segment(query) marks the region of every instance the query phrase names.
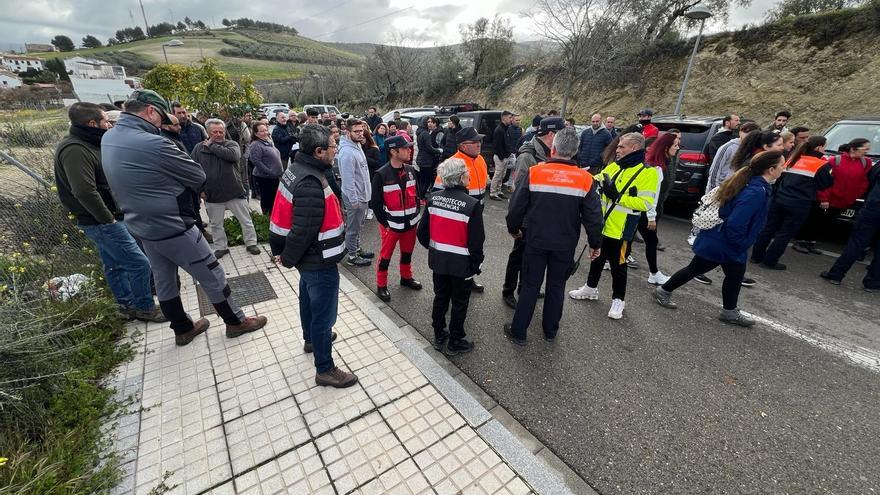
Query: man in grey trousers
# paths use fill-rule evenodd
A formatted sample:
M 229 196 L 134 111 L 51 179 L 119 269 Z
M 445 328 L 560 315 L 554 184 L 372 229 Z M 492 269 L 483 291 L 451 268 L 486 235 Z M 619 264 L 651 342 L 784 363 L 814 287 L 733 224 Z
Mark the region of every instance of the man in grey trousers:
M 268 322 L 265 316 L 247 317 L 231 296 L 231 291 L 226 281 L 224 270 L 197 228 L 191 199 L 192 191 L 199 190 L 205 182 L 205 174 L 201 167 L 159 133 L 159 126 L 170 123 L 168 103 L 152 90 L 136 90 L 126 103 L 117 125 L 105 134 L 101 144 L 101 154 L 104 171 L 114 195 L 125 216 L 126 225 L 133 235 L 141 241 L 151 265 L 160 306 L 175 333 L 175 343 L 180 346 L 187 345 L 198 335 L 208 330 L 209 321 L 203 318 L 194 323 L 184 309 L 178 288 L 177 269 L 182 268 L 198 281 L 226 325 L 226 336 L 232 338 L 260 329 Z
M 348 254 L 345 260 L 346 264 L 352 266 L 369 266 L 374 254 L 360 249 L 360 235 L 368 210 L 368 204 L 371 198 L 371 180 L 366 158 L 360 144 L 365 141 L 364 134 L 367 125 L 355 119 L 348 119 L 348 137 L 341 137 L 338 147 L 337 160 L 341 181 L 342 198 L 345 211 L 345 244 Z

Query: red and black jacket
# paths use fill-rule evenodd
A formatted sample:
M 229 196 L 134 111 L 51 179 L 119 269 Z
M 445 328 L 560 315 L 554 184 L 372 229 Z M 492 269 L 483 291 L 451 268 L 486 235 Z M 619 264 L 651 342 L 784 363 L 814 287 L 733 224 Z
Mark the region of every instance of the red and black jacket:
M 428 196 L 426 213 L 419 227 L 418 234 L 419 242 L 429 250 L 429 267 L 438 274 L 467 278 L 480 273 L 480 267 L 484 259 L 483 246 L 485 238 L 482 210 L 479 200 L 473 198 L 463 186 L 436 191 Z
M 382 225 L 396 232 L 406 232 L 417 226 L 421 216 L 417 196 L 415 175 L 411 166 L 405 165 L 400 168 L 395 168 L 389 163 L 379 169 L 373 177 L 370 205 L 378 222 Z

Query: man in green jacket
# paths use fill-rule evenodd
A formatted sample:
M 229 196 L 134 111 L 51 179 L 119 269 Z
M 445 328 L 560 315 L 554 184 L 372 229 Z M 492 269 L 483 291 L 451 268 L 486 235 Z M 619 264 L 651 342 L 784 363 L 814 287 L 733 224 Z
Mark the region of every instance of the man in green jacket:
M 71 125 L 69 135 L 62 139 L 56 147 L 54 158 L 54 173 L 59 199 L 76 219 L 78 227 L 96 244 L 103 263 L 107 282 L 118 304 L 129 317 L 145 321 L 162 322 L 167 321 L 153 299 L 150 286 L 150 263 L 125 226 L 122 214 L 117 207 L 102 168 L 100 147 L 102 136 L 110 126 L 106 113 L 96 104 L 79 102 L 72 105 L 68 113 Z

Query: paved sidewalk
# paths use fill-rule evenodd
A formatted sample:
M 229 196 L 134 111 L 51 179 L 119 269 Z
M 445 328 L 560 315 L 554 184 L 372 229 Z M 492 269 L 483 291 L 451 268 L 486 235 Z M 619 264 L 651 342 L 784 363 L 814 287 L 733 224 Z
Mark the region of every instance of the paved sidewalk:
M 566 485 L 423 351 L 423 344 L 407 336 L 343 276 L 333 355 L 338 365 L 357 373 L 359 384 L 342 390 L 315 386 L 312 356 L 303 353 L 297 301 L 298 272 L 274 267 L 266 254 L 251 256 L 239 246 L 221 261 L 229 277 L 258 272 L 264 272 L 278 298 L 243 307 L 247 315 L 264 314 L 270 318 L 266 330 L 234 339 L 225 338 L 223 322 L 213 313 L 209 330 L 186 347 L 175 347 L 172 331 L 164 324 L 132 324 L 129 337 L 139 351 L 135 359 L 121 368 L 115 381 L 121 397 L 135 397 L 131 412 L 106 428 L 123 460 L 124 478 L 112 493 L 248 494 L 521 493 L 570 493 Z M 191 279 L 183 273 L 182 299 L 193 319 L 199 317 L 197 294 Z

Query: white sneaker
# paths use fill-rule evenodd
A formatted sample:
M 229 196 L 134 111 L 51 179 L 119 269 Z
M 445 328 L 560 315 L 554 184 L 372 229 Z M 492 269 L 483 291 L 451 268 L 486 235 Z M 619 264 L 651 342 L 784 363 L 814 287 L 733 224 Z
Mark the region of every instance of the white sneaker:
M 655 285 L 662 285 L 666 283 L 669 279 L 671 278 L 660 271 L 657 272 L 650 274 L 648 278 L 648 283 Z
M 691 234 L 691 235 L 688 236 L 687 241 L 689 245 L 693 246 L 694 243 L 696 239 L 696 235 Z
M 606 261 L 604 265 L 603 270 L 607 270 L 610 271 L 610 262 L 608 261 Z
M 622 318 L 625 305 L 625 301 L 618 299 L 613 299 L 611 307 L 608 313 L 608 317 L 612 319 L 618 320 Z
M 581 300 L 599 300 L 599 293 L 598 288 L 592 288 L 585 284 L 578 289 L 570 291 L 569 295 L 572 299 Z
M 374 214 L 372 210 L 370 209 L 369 208 L 366 215 L 366 219 L 368 220 L 372 220 L 374 218 Z

